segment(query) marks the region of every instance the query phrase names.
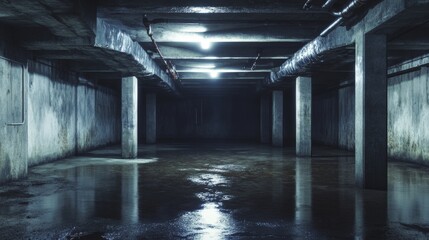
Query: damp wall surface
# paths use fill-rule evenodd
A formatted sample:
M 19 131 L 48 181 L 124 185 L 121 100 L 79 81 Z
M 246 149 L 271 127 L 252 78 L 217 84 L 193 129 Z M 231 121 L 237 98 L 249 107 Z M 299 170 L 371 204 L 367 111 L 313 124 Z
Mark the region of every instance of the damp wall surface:
M 28 127 L 25 122 L 27 115 L 27 102 L 24 100 L 28 90 L 27 78 L 23 75 L 26 74 L 25 65 L 17 60 L 16 54 L 10 52 L 5 41 L 0 41 L 0 182 L 18 179 L 26 175 L 28 167 L 27 160 L 27 135 Z M 0 36 L 5 32 L 0 28 Z
M 119 142 L 120 122 L 120 110 L 119 96 L 110 90 L 100 87 L 95 87 L 80 79 L 75 74 L 43 64 L 31 62 L 29 66 L 28 120 L 28 153 L 29 165 L 37 164 L 80 153 L 96 147 Z
M 355 134 L 354 136 L 355 118 L 355 102 L 354 85 L 333 90 L 314 96 L 313 105 L 313 112 L 312 131 L 313 139 L 316 143 L 339 147 L 348 150 L 354 150 Z
M 409 61 L 399 66 L 402 70 L 391 75 L 388 79 L 388 153 L 390 159 L 400 160 L 429 165 L 429 73 L 427 65 L 419 65 L 419 62 L 426 62 L 421 59 L 427 59 L 428 55 Z M 339 147 L 350 150 L 354 150 L 354 101 L 355 97 L 353 85 L 347 87 L 341 88 L 314 96 L 313 125 L 313 141 L 320 143 Z M 412 66 L 412 68 L 407 68 L 407 66 Z M 391 68 L 388 72 L 393 72 Z
M 157 98 L 157 138 L 161 140 L 230 140 L 259 141 L 259 121 L 260 101 L 258 96 L 243 96 L 217 96 L 191 97 L 183 99 L 175 99 Z
M 112 90 L 90 84 L 88 80 L 80 78 L 65 67 L 52 61 L 35 60 L 27 54 L 6 40 L 0 40 L 0 183 L 25 176 L 29 166 L 55 160 L 83 152 L 101 146 L 120 142 L 120 96 Z M 9 126 L 8 123 L 23 123 Z
M 411 161 L 424 164 L 429 165 L 429 74 L 428 67 L 421 67 L 410 72 L 389 78 L 388 87 L 388 152 L 391 158 Z

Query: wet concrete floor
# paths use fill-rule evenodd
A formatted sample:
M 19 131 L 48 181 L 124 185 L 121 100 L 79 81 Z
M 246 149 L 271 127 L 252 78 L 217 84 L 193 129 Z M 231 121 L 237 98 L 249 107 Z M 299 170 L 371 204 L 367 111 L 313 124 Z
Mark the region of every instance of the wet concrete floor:
M 87 154 L 31 168 L 27 179 L 0 186 L 0 239 L 429 239 L 429 169 L 407 163 L 389 163 L 389 191 L 362 191 L 354 187 L 354 159 L 349 152 L 317 147 L 313 158 L 296 158 L 292 148 L 274 148 L 267 146 L 247 144 L 159 144 L 151 146 L 140 146 L 138 160 L 120 160 L 120 147 L 112 147 L 93 151 Z

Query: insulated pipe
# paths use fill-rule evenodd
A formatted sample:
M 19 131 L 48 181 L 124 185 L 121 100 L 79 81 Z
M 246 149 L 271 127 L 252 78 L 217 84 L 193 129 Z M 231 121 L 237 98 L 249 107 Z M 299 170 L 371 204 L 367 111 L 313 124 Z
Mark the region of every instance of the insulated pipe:
M 311 8 L 312 6 L 312 4 L 313 0 L 307 0 L 303 7 L 304 10 L 307 10 Z
M 257 62 L 260 58 L 260 54 L 259 52 L 257 56 L 254 61 L 254 62 L 251 67 L 252 72 L 256 66 Z
M 369 0 L 353 0 L 340 12 L 336 14 L 338 14 L 339 18 L 325 29 L 318 38 L 306 45 L 301 49 L 294 54 L 292 58 L 288 59 L 285 63 L 282 64 L 278 70 L 272 71 L 269 79 L 271 82 L 275 82 L 279 81 L 283 78 L 290 76 L 294 76 L 305 71 L 305 68 L 312 64 L 320 61 L 320 57 L 319 54 L 321 53 L 326 40 L 324 37 L 325 36 L 345 20 L 351 18 L 358 9 L 362 6 L 366 4 Z
M 158 45 L 153 36 L 152 29 L 148 19 L 146 17 L 143 19 L 143 23 L 147 31 L 147 34 L 150 38 L 156 50 L 164 64 L 168 73 L 173 80 L 177 80 L 178 79 L 178 75 L 174 68 L 175 67 L 171 67 L 171 64 L 169 64 L 162 54 L 160 50 Z

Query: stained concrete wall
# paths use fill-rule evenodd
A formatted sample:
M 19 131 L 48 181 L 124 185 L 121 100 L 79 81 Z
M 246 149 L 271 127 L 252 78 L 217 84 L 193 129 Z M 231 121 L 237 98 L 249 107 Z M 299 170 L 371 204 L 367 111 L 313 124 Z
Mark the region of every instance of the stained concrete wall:
M 429 165 L 429 74 L 428 67 L 419 66 L 419 62 L 423 58 L 418 58 L 399 65 L 402 70 L 388 79 L 388 154 L 390 159 L 394 159 L 407 161 Z M 339 147 L 350 150 L 354 150 L 354 85 L 328 92 L 314 97 L 314 101 L 313 140 L 320 143 Z M 407 66 L 413 66 L 409 70 Z M 392 68 L 388 71 L 392 73 Z
M 338 146 L 338 95 L 338 91 L 332 91 L 314 96 L 313 101 L 313 109 L 312 134 L 313 141 L 320 144 L 332 145 L 333 146 Z
M 260 106 L 259 97 L 255 96 L 209 96 L 205 97 L 198 97 L 182 99 L 168 99 L 160 97 L 157 101 L 157 138 L 161 140 L 172 139 L 182 140 L 205 139 L 225 139 L 238 140 L 259 141 L 259 126 Z
M 76 110 L 75 105 L 75 87 L 71 77 L 67 75 L 62 76 L 53 68 L 47 65 L 29 61 L 29 75 L 28 110 L 28 151 L 29 165 L 32 165 L 62 157 L 74 154 L 76 141 L 75 136 L 76 127 L 74 123 L 76 118 L 75 114 Z
M 116 143 L 120 141 L 120 107 L 119 96 L 111 90 L 100 87 L 96 88 L 80 81 L 75 73 L 71 73 L 57 63 L 39 60 L 34 61 L 30 55 L 21 49 L 13 45 L 13 42 L 6 39 L 0 39 L 0 183 L 25 176 L 29 166 L 57 159 L 110 143 Z M 24 117 L 25 122 L 21 125 L 7 125 L 7 123 L 20 123 Z M 5 30 L 0 29 L 0 33 Z
M 388 84 L 388 152 L 390 157 L 397 159 L 408 160 L 429 165 L 429 72 L 427 66 L 413 71 L 390 78 Z
M 354 150 L 355 138 L 355 133 L 354 135 L 355 129 L 355 92 L 354 85 L 352 85 L 338 90 L 338 124 L 339 124 L 338 129 L 338 144 L 340 148 L 346 149 L 351 151 Z
M 41 63 L 29 62 L 28 125 L 28 152 L 29 166 L 61 158 L 85 151 L 89 149 L 119 141 L 120 137 L 119 97 L 107 89 L 101 88 L 96 88 L 81 82 L 75 74 Z
M 313 126 L 312 130 L 313 136 L 313 141 L 317 143 L 334 146 L 349 150 L 354 150 L 354 105 L 354 86 L 349 86 L 337 89 L 314 96 L 313 105 Z
M 284 112 L 283 120 L 284 122 L 283 128 L 284 140 L 284 144 L 287 146 L 295 146 L 296 136 L 296 110 L 295 97 L 296 99 L 295 92 L 295 88 L 291 88 L 289 89 L 285 89 L 284 92 L 284 100 L 283 104 L 284 108 L 283 112 Z
M 83 152 L 90 149 L 104 145 L 116 143 L 120 142 L 121 124 L 121 115 L 119 95 L 111 90 L 101 87 L 95 88 L 84 85 L 78 85 L 76 102 L 77 108 L 77 129 L 76 133 L 77 137 L 77 152 Z
M 23 71 L 23 65 L 18 62 L 0 58 L 0 182 L 17 179 L 26 175 L 27 171 L 27 124 L 6 125 L 12 123 L 19 123 L 27 119 L 27 108 L 25 100 L 25 96 L 27 92 L 27 78 L 25 78 L 25 68 Z M 7 50 L 5 42 L 0 42 L 0 56 L 15 59 L 15 57 Z M 0 36 L 4 33 L 0 28 Z

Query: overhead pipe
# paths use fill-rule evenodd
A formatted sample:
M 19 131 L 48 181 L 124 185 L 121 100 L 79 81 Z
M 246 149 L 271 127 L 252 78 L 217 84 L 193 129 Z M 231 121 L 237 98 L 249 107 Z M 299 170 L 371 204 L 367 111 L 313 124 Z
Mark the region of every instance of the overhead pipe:
M 354 15 L 356 11 L 366 4 L 369 0 L 353 0 L 340 12 L 335 14 L 339 16 L 339 18 L 326 28 L 320 35 L 320 37 L 311 42 L 298 51 L 289 59 L 279 67 L 276 71 L 272 71 L 270 77 L 270 82 L 276 82 L 283 78 L 296 75 L 296 74 L 304 72 L 306 67 L 321 60 L 320 54 L 326 41 L 324 37 L 336 27 L 341 24 L 344 20 L 349 19 Z
M 342 11 L 338 12 L 335 12 L 331 13 L 335 16 L 336 16 L 340 17 L 336 20 L 323 31 L 319 36 L 324 37 L 336 27 L 343 23 L 345 19 L 349 19 L 355 15 L 356 11 L 360 9 L 363 6 L 367 4 L 370 0 L 352 0 Z
M 354 0 L 350 2 L 350 4 L 345 7 L 342 11 L 332 13 L 336 16 L 341 16 L 339 17 L 349 18 L 353 16 L 358 9 L 367 4 L 368 1 L 371 1 L 369 0 Z
M 146 16 L 143 19 L 143 25 L 145 26 L 147 33 L 147 34 L 150 38 L 154 46 L 162 61 L 166 67 L 167 72 L 173 80 L 177 80 L 178 79 L 178 75 L 176 71 L 172 65 L 165 59 L 160 50 L 158 45 L 153 36 L 151 25 L 149 21 Z
M 312 6 L 312 2 L 315 0 L 307 0 L 303 7 L 304 10 L 307 10 L 311 8 Z
M 258 60 L 260 59 L 261 55 L 259 52 L 253 63 L 251 67 L 252 72 L 256 66 Z
M 343 23 L 344 19 L 343 17 L 339 17 L 339 18 L 327 27 L 320 35 L 322 37 L 324 37 L 335 28 L 341 24 Z

